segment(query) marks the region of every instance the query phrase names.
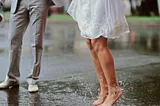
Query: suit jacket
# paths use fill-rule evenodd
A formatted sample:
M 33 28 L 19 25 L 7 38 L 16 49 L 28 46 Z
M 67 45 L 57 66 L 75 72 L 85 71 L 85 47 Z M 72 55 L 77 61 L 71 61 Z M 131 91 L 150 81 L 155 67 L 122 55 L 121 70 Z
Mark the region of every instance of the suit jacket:
M 17 8 L 18 2 L 20 0 L 11 0 L 11 13 L 15 13 Z M 51 6 L 55 5 L 53 1 L 51 0 L 49 0 L 49 2 Z M 4 5 L 5 0 L 0 0 L 0 3 L 1 1 Z
M 59 7 L 63 6 L 67 3 L 68 3 L 69 0 L 49 0 L 50 6 L 54 6 L 55 4 L 55 7 Z M 20 0 L 11 0 L 11 13 L 15 13 L 17 8 L 18 2 Z M 5 0 L 0 0 L 0 3 L 1 1 L 4 5 Z

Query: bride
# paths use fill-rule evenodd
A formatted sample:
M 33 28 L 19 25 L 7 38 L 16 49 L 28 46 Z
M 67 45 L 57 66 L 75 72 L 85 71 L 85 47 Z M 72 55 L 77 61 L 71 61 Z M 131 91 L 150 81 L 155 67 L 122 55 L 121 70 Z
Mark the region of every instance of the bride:
M 118 99 L 122 94 L 121 88 L 119 86 L 117 82 L 114 64 L 114 59 L 110 50 L 108 47 L 108 40 L 111 39 L 120 37 L 121 35 L 125 35 L 129 33 L 129 27 L 125 16 L 123 0 L 72 0 L 72 1 L 69 7 L 68 12 L 78 24 L 81 34 L 86 40 L 86 42 L 90 51 L 90 54 L 95 68 L 100 85 L 100 89 L 99 98 L 95 101 L 93 103 L 94 106 L 113 106 L 113 105 Z

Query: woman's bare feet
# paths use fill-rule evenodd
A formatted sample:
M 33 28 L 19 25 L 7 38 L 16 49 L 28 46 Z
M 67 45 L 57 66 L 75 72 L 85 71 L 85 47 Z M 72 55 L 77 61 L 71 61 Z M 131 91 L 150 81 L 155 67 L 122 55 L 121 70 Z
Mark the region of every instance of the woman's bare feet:
M 122 92 L 120 88 L 121 87 L 115 87 L 117 88 L 112 88 L 112 89 L 109 93 L 107 97 L 101 105 L 97 105 L 100 106 L 113 106 L 113 105 L 119 98 L 120 97 L 122 96 Z
M 108 94 L 108 88 L 107 81 L 106 80 L 103 72 L 102 72 L 98 74 L 98 78 L 100 83 L 100 92 L 99 96 L 97 100 L 93 102 L 92 106 L 96 106 L 102 104 L 106 98 Z
M 92 106 L 96 106 L 102 104 L 106 98 L 108 94 L 108 90 L 107 92 L 103 93 L 100 94 L 97 100 L 93 102 Z

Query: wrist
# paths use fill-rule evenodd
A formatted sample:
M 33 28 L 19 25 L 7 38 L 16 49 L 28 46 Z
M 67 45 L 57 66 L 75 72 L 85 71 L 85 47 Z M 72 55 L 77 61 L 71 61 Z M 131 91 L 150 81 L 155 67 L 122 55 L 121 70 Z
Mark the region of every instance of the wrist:
M 3 4 L 4 3 L 0 2 L 0 6 L 3 6 Z

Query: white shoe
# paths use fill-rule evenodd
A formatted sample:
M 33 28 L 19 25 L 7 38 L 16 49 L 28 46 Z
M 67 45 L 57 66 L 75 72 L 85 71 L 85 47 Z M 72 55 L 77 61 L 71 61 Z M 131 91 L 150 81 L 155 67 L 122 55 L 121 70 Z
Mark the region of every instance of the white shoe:
M 14 87 L 18 87 L 19 85 L 19 83 L 17 82 L 11 82 L 5 81 L 1 83 L 0 84 L 0 89 L 10 89 Z
M 29 84 L 28 87 L 28 92 L 32 93 L 37 92 L 38 92 L 39 89 L 37 84 Z

